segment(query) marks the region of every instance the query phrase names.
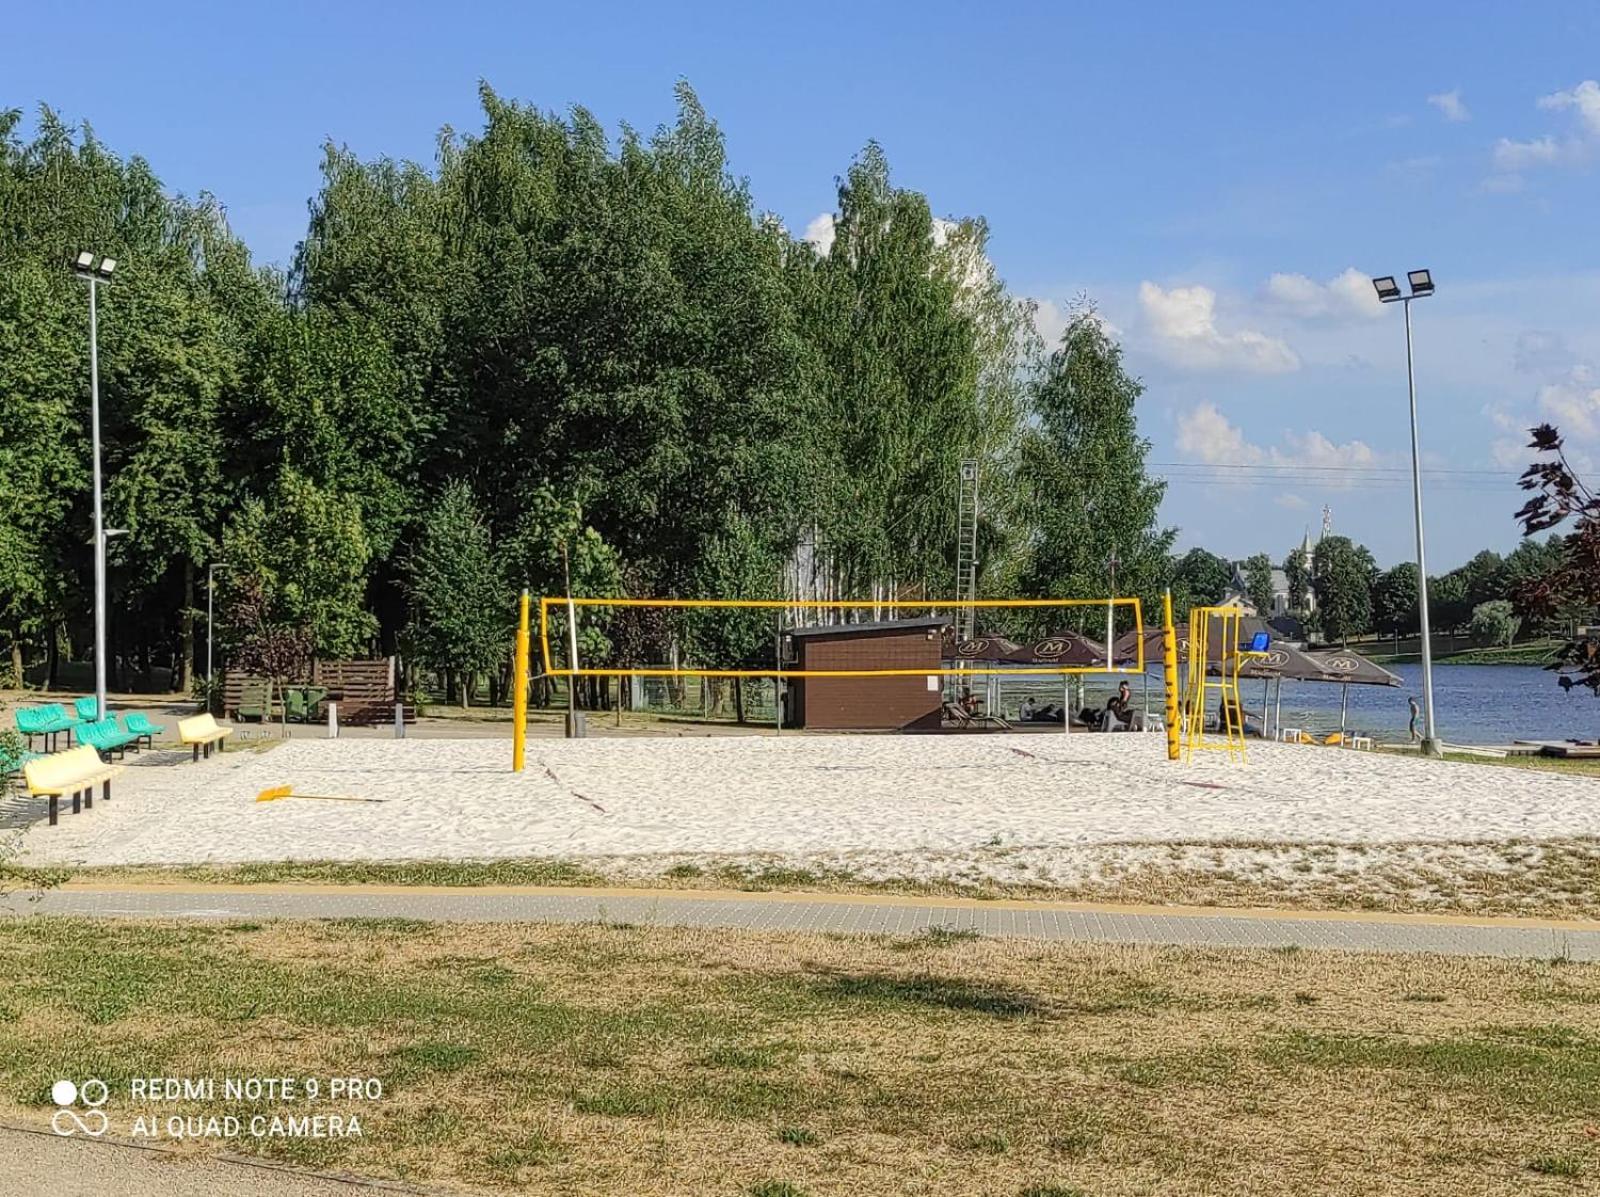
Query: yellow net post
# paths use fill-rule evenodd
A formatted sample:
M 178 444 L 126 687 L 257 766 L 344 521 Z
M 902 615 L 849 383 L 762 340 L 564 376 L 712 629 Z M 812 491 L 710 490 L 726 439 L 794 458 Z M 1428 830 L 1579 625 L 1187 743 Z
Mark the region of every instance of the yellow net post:
M 1177 761 L 1181 756 L 1180 731 L 1179 678 L 1178 674 L 1176 630 L 1173 623 L 1171 595 L 1168 590 L 1163 597 L 1162 657 L 1165 698 L 1165 724 L 1168 760 Z
M 524 588 L 520 600 L 519 620 L 515 643 L 513 708 L 514 716 L 513 757 L 513 772 L 524 771 L 530 649 L 530 593 Z

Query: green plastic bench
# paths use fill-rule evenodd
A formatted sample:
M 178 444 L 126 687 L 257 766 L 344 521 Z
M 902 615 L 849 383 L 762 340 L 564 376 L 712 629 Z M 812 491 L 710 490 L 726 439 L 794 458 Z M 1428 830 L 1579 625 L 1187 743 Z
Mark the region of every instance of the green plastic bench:
M 164 733 L 166 726 L 153 724 L 143 712 L 128 712 L 122 718 L 122 728 L 128 733 L 134 736 L 136 741 L 143 741 L 153 748 L 154 737 Z
M 104 756 L 123 751 L 130 745 L 137 747 L 139 736 L 120 728 L 115 719 L 109 717 L 102 720 L 78 725 L 76 732 L 80 742 L 94 747 Z
M 92 722 L 100 718 L 98 707 L 98 699 L 94 696 L 86 696 L 75 699 L 73 704 L 76 717 L 79 722 Z
M 61 703 L 53 703 L 30 707 L 19 707 L 16 712 L 16 727 L 26 738 L 31 749 L 33 737 L 40 736 L 45 737 L 47 749 L 54 749 L 54 737 L 63 732 L 67 733 L 69 745 L 73 731 L 80 721 L 68 713 Z

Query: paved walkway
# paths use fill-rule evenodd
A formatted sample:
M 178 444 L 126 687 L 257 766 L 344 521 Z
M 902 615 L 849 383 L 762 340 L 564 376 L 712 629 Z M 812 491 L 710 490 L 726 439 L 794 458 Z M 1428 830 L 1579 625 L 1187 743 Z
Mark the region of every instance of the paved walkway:
M 1216 947 L 1282 947 L 1600 961 L 1600 922 L 1569 920 L 1475 919 L 1471 917 L 921 898 L 872 895 L 725 892 L 617 888 L 148 885 L 115 887 L 68 886 L 39 895 L 16 893 L 0 897 L 0 914 L 52 914 L 147 918 L 257 919 L 274 918 L 399 918 L 432 921 L 606 922 L 780 931 L 905 935 L 938 927 L 1048 940 L 1162 944 Z
M 398 1197 L 402 1194 L 422 1194 L 423 1190 L 376 1182 L 315 1175 L 236 1158 L 203 1160 L 160 1149 L 0 1126 L 0 1197 L 220 1197 L 245 1193 L 255 1197 Z

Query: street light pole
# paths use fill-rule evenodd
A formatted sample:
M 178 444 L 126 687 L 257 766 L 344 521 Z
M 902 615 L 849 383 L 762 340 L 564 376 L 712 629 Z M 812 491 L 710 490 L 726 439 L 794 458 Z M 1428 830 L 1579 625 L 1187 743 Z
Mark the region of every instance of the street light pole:
M 1433 695 L 1431 638 L 1420 469 L 1420 453 L 1410 304 L 1413 297 L 1408 297 L 1403 302 L 1406 343 L 1410 420 L 1416 553 L 1418 571 L 1419 627 L 1421 642 L 1424 723 L 1422 753 L 1431 756 L 1442 756 L 1437 736 Z
M 1401 302 L 1404 310 L 1413 482 L 1413 493 L 1418 581 L 1419 627 L 1421 647 L 1424 731 L 1421 747 L 1423 754 L 1436 757 L 1443 755 L 1436 727 L 1433 696 L 1431 636 L 1423 517 L 1419 435 L 1414 368 L 1414 356 L 1410 303 L 1414 300 L 1432 295 L 1435 289 L 1430 270 L 1412 270 L 1407 275 L 1410 294 L 1402 297 L 1397 281 L 1391 275 L 1373 279 L 1380 302 Z
M 95 588 L 94 601 L 94 642 L 97 719 L 104 719 L 108 712 L 107 686 L 106 567 L 106 531 L 104 526 L 98 377 L 97 284 L 109 280 L 117 264 L 115 258 L 99 257 L 89 252 L 80 252 L 74 261 L 74 272 L 89 285 L 91 391 L 91 421 Z

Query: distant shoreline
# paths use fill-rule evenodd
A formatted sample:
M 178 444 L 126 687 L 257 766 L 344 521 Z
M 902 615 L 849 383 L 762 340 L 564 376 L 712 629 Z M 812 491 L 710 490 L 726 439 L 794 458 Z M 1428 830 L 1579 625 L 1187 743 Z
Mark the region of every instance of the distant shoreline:
M 1549 642 L 1506 648 L 1481 648 L 1467 649 L 1434 657 L 1434 663 L 1440 665 L 1513 665 L 1542 667 L 1553 662 L 1557 646 Z M 1394 664 L 1420 663 L 1420 652 L 1394 654 L 1363 651 L 1359 646 L 1351 645 L 1352 649 L 1375 663 L 1387 665 Z

